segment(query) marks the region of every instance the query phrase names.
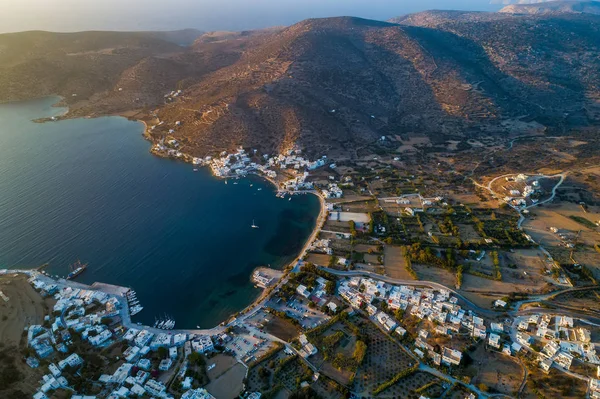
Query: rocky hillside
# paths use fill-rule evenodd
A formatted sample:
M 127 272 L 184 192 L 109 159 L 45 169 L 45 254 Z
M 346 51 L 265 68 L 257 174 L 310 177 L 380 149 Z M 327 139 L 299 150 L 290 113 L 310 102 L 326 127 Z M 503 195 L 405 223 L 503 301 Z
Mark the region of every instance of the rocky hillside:
M 67 97 L 73 115 L 95 115 L 136 110 L 136 117 L 158 126 L 149 136 L 155 142 L 171 135 L 180 142 L 185 153 L 205 155 L 242 146 L 260 149 L 269 153 L 299 146 L 313 156 L 326 154 L 340 158 L 355 157 L 383 136 L 404 137 L 427 134 L 433 142 L 487 136 L 523 135 L 532 130 L 559 133 L 577 126 L 597 126 L 600 122 L 600 17 L 586 14 L 532 15 L 430 11 L 383 22 L 347 17 L 307 20 L 287 28 L 248 32 L 214 32 L 201 36 L 187 49 L 164 39 L 144 34 L 82 33 L 74 36 L 37 33 L 0 35 L 0 99 L 7 100 L 46 94 L 60 94 Z M 183 90 L 181 95 L 165 98 L 171 90 Z
M 432 23 L 431 18 L 410 17 L 411 26 L 352 18 L 334 18 L 303 21 L 273 36 L 265 37 L 245 51 L 237 62 L 206 76 L 187 90 L 182 98 L 161 108 L 158 117 L 171 122 L 152 134 L 158 139 L 171 127 L 187 152 L 202 155 L 242 145 L 275 152 L 298 144 L 313 155 L 324 153 L 353 157 L 357 149 L 367 147 L 383 135 L 425 134 L 440 140 L 489 134 L 524 134 L 532 126 L 561 130 L 569 126 L 594 124 L 599 122 L 593 104 L 600 96 L 599 79 L 599 21 L 597 17 L 568 15 L 550 18 L 511 16 L 506 14 L 464 13 L 446 13 Z M 428 21 L 425 28 L 416 23 L 419 19 Z M 182 126 L 174 128 L 173 121 L 182 121 Z
M 120 80 L 147 69 L 149 65 L 156 65 L 157 69 L 140 77 L 148 78 L 147 83 L 163 77 L 163 69 L 171 70 L 174 66 L 172 62 L 168 65 L 162 65 L 161 57 L 178 57 L 187 50 L 176 43 L 195 40 L 200 32 L 188 30 L 175 32 L 147 32 L 131 33 L 109 32 L 57 33 L 37 31 L 0 35 L 0 101 L 12 101 L 47 95 L 62 95 L 68 104 L 74 105 L 95 98 L 100 94 L 108 90 L 116 90 Z M 136 105 L 130 102 L 124 107 L 131 107 Z

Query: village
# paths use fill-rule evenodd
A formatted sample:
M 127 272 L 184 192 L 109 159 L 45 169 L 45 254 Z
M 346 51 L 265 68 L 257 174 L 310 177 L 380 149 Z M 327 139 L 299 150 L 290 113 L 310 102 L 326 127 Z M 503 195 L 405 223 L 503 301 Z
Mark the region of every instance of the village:
M 65 280 L 55 280 L 36 270 L 0 270 L 0 275 L 25 274 L 34 290 L 53 304 L 41 323 L 25 325 L 25 363 L 33 370 L 43 371 L 33 399 L 63 399 L 63 393 L 74 399 L 163 398 L 201 399 L 220 398 L 284 398 L 307 389 L 324 398 L 480 398 L 529 394 L 553 395 L 560 386 L 564 397 L 600 397 L 600 361 L 596 351 L 600 328 L 593 309 L 570 308 L 569 301 L 595 295 L 595 279 L 587 257 L 575 260 L 595 247 L 597 211 L 580 203 L 577 216 L 567 201 L 541 208 L 561 195 L 560 187 L 567 174 L 510 174 L 497 176 L 465 188 L 423 170 L 420 175 L 396 168 L 402 158 L 371 156 L 355 164 L 323 157 L 309 162 L 297 146 L 273 157 L 240 147 L 235 152 L 197 158 L 184 153 L 180 142 L 166 134 L 152 145 L 151 153 L 187 161 L 196 169 L 204 166 L 226 183 L 256 173 L 274 183 L 278 195 L 317 194 L 323 206 L 314 232 L 297 259 L 284 270 L 256 268 L 250 277 L 265 293 L 254 304 L 213 329 L 163 329 L 135 324 L 127 300 L 130 289 L 98 283 L 88 286 Z M 556 218 L 565 208 L 572 212 L 568 217 Z M 164 121 L 148 128 L 165 130 Z M 552 224 L 541 212 L 553 212 Z M 168 130 L 173 133 L 181 123 L 176 121 Z M 378 145 L 389 145 L 385 135 Z M 168 98 L 176 98 L 180 93 L 173 91 Z

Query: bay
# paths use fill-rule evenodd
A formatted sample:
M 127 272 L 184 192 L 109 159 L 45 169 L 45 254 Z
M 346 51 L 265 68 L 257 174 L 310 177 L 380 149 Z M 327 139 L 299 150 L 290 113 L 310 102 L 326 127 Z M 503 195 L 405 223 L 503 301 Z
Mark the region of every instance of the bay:
M 314 227 L 319 210 L 319 200 L 311 195 L 296 196 L 290 201 L 276 197 L 274 187 L 265 180 L 255 177 L 226 182 L 212 176 L 205 167 L 194 173 L 190 165 L 155 157 L 148 152 L 150 144 L 142 138 L 143 125 L 118 117 L 67 120 L 40 124 L 31 120 L 60 114 L 64 109 L 52 107 L 58 98 L 46 98 L 32 101 L 0 105 L 0 268 L 35 267 L 48 262 L 47 272 L 52 275 L 66 276 L 70 264 L 79 259 L 90 267 L 75 280 L 85 283 L 104 282 L 133 288 L 145 309 L 133 320 L 149 324 L 165 314 L 175 317 L 178 328 L 212 327 L 251 303 L 261 293 L 250 284 L 250 274 L 255 267 L 266 264 L 280 269 L 296 257 Z M 260 228 L 251 229 L 253 219 Z

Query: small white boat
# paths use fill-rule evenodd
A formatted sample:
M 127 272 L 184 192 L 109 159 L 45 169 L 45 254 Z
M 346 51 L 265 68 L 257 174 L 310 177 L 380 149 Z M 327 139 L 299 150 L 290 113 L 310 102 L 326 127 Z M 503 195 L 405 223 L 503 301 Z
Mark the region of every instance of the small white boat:
M 132 316 L 133 316 L 139 313 L 143 310 L 143 307 L 139 305 L 137 305 L 132 308 L 131 308 L 130 312 Z
M 260 227 L 256 225 L 254 220 L 253 218 L 253 222 L 251 226 L 252 228 L 257 229 Z

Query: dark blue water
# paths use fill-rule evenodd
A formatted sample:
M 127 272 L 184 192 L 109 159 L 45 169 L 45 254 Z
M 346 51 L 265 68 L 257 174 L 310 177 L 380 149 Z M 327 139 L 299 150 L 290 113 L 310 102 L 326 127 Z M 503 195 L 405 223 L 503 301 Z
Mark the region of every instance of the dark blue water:
M 56 98 L 0 105 L 0 267 L 34 267 L 49 261 L 49 274 L 67 275 L 69 264 L 80 258 L 90 266 L 77 280 L 86 283 L 98 281 L 133 287 L 145 308 L 135 320 L 153 324 L 155 316 L 167 313 L 176 318 L 178 328 L 212 327 L 249 304 L 260 292 L 251 285 L 249 278 L 254 266 L 265 265 L 282 267 L 297 255 L 314 226 L 319 207 L 318 199 L 311 195 L 294 197 L 292 201 L 276 198 L 273 186 L 258 178 L 240 179 L 236 185 L 212 177 L 206 168 L 194 173 L 190 165 L 155 157 L 148 153 L 149 145 L 141 136 L 143 125 L 116 117 L 71 120 L 41 124 L 33 123 L 31 119 L 58 114 L 62 109 L 52 108 Z M 250 229 L 253 218 L 260 229 Z

